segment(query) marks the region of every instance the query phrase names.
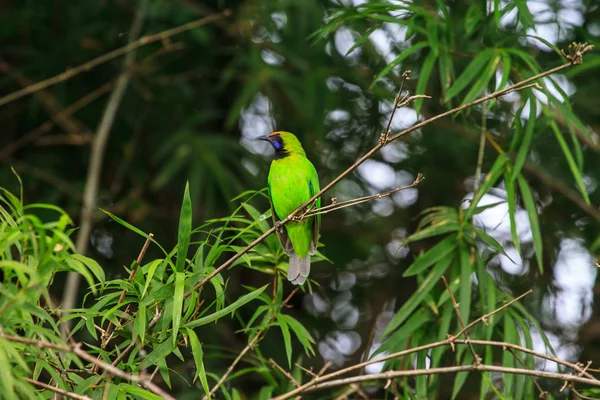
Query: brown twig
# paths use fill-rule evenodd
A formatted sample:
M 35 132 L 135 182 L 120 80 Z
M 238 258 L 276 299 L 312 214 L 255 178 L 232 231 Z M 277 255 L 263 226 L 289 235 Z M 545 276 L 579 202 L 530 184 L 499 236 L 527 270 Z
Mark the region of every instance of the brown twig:
M 464 334 L 470 350 L 473 356 L 474 361 L 475 365 L 481 364 L 482 359 L 475 351 L 472 345 L 469 337 L 467 333 L 467 329 L 461 315 L 458 303 L 457 303 L 453 293 L 447 282 L 446 278 L 442 275 L 442 280 L 449 294 L 458 320 L 461 327 L 461 334 Z M 456 335 L 454 336 L 449 336 L 452 338 L 456 338 L 460 335 Z
M 223 12 L 199 19 L 195 21 L 151 35 L 144 36 L 121 47 L 96 58 L 76 67 L 69 69 L 62 73 L 53 77 L 39 82 L 0 98 L 0 106 L 4 105 L 17 99 L 67 80 L 79 74 L 90 70 L 101 64 L 120 56 L 131 52 L 144 45 L 164 40 L 175 35 L 186 31 L 191 30 L 231 15 L 230 9 Z M 133 33 L 130 37 L 138 37 L 133 35 Z
M 544 77 L 563 70 L 575 65 L 573 61 L 538 74 L 508 87 L 497 91 L 461 106 L 456 107 L 448 111 L 430 118 L 401 131 L 396 134 L 385 140 L 380 140 L 378 144 L 370 150 L 354 163 L 325 186 L 305 203 L 284 219 L 280 221 L 279 227 L 283 226 L 308 207 L 317 199 L 368 159 L 388 143 L 436 121 L 475 105 L 503 96 L 512 91 L 520 90 L 527 85 L 534 81 Z M 271 228 L 234 255 L 228 260 L 222 264 L 201 281 L 194 286 L 193 290 L 197 290 L 209 281 L 215 276 L 231 265 L 237 260 L 274 232 L 276 228 L 271 226 Z M 585 47 L 579 51 L 579 58 L 587 51 L 589 51 L 589 47 Z
M 313 385 L 310 389 L 304 391 L 309 392 L 321 389 L 377 380 L 387 380 L 402 377 L 456 373 L 466 371 L 495 372 L 518 375 L 533 376 L 558 380 L 565 380 L 569 382 L 576 382 L 590 385 L 591 386 L 600 387 L 600 381 L 567 374 L 525 369 L 482 364 L 478 365 L 474 365 L 455 366 L 435 368 L 407 370 L 391 371 L 375 374 L 362 375 L 334 380 Z
M 143 375 L 131 375 L 117 368 L 112 365 L 100 360 L 81 349 L 81 343 L 69 345 L 58 344 L 41 340 L 32 339 L 0 333 L 1 338 L 14 342 L 33 345 L 43 349 L 46 348 L 54 349 L 59 351 L 73 353 L 79 357 L 93 364 L 98 366 L 112 375 L 137 383 L 145 387 L 154 393 L 166 399 L 175 400 L 172 396 L 165 392 L 159 387 L 150 381 Z
M 92 226 L 92 219 L 94 204 L 96 200 L 103 161 L 104 154 L 110 132 L 118 109 L 130 79 L 129 71 L 136 60 L 134 46 L 126 55 L 123 62 L 122 72 L 117 81 L 108 101 L 98 128 L 92 147 L 81 212 L 80 226 L 76 242 L 77 253 L 86 254 Z M 78 292 L 81 275 L 71 271 L 68 275 L 63 298 L 63 308 L 70 309 L 74 307 Z M 140 35 L 146 12 L 148 0 L 144 0 L 140 2 L 132 24 L 130 44 L 136 43 L 136 39 Z
M 299 387 L 301 385 L 296 380 L 289 372 L 284 369 L 277 363 L 271 358 L 270 357 L 269 361 L 272 365 L 282 373 L 295 387 Z
M 387 197 L 397 192 L 415 187 L 424 179 L 423 175 L 419 173 L 416 179 L 409 185 L 393 189 L 389 191 L 377 194 L 349 200 L 341 202 L 332 201 L 332 204 L 316 209 L 308 209 L 297 218 L 301 220 L 312 216 L 324 214 L 344 208 L 371 201 Z
M 77 394 L 60 388 L 52 386 L 42 382 L 26 377 L 24 377 L 24 380 L 34 385 L 42 388 L 48 390 L 52 391 L 61 395 L 66 396 L 70 398 L 81 400 L 92 400 L 90 397 L 82 395 Z
M 150 232 L 135 262 L 134 266 L 131 271 L 127 281 L 129 283 L 133 280 L 140 265 L 142 261 L 154 235 L 154 234 Z M 112 334 L 111 329 L 114 325 L 110 321 L 103 335 L 101 348 L 104 349 L 112 338 Z M 117 303 L 117 306 L 121 304 L 123 301 L 127 292 L 127 289 L 123 289 Z M 121 325 L 123 320 L 121 317 L 118 324 Z M 129 309 L 125 309 L 125 313 L 127 313 Z

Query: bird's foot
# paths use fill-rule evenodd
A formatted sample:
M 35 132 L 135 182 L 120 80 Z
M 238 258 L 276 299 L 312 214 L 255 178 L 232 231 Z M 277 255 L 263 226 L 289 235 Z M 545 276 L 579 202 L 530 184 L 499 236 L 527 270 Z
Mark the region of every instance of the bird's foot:
M 283 224 L 279 221 L 275 221 L 274 226 L 274 227 L 276 231 L 281 233 L 283 229 Z

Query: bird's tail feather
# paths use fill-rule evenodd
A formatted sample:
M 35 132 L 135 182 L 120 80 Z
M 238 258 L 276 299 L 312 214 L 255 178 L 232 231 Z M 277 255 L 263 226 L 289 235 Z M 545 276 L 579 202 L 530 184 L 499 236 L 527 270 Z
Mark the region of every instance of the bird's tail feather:
M 299 258 L 295 253 L 290 256 L 288 272 L 288 279 L 292 284 L 296 285 L 300 285 L 304 284 L 310 272 L 310 254 L 303 258 Z

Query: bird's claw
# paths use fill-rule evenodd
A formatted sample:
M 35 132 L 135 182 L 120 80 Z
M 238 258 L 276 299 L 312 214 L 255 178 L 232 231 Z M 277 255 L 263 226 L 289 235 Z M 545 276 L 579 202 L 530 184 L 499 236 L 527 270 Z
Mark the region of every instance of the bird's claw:
M 280 221 L 275 221 L 274 226 L 275 230 L 278 232 L 282 232 L 283 226 Z

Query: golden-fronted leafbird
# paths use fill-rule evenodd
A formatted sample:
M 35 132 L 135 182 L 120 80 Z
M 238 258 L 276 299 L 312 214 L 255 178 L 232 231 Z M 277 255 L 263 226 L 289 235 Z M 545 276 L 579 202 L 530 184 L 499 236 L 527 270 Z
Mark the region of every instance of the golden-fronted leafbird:
M 286 217 L 307 201 L 320 190 L 318 176 L 313 164 L 309 161 L 301 144 L 295 135 L 289 132 L 279 131 L 257 138 L 269 142 L 275 150 L 275 156 L 271 164 L 268 179 L 268 186 L 273 218 L 275 224 Z M 320 216 L 313 216 L 300 221 L 290 221 L 282 228 L 276 230 L 283 249 L 290 258 L 288 270 L 288 280 L 297 285 L 304 284 L 310 272 L 310 256 L 315 253 L 318 243 Z M 320 199 L 316 199 L 315 207 L 320 208 Z

